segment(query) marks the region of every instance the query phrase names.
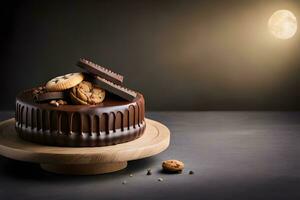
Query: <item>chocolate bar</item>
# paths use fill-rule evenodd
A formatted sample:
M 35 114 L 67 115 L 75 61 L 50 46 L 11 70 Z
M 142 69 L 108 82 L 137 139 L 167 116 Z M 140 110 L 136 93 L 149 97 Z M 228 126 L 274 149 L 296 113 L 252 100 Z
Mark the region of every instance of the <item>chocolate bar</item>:
M 39 102 L 51 100 L 63 99 L 65 98 L 65 94 L 62 92 L 44 92 L 46 93 L 42 93 L 34 94 L 34 100 L 37 102 Z
M 78 66 L 84 69 L 92 74 L 99 76 L 111 82 L 118 84 L 122 84 L 124 77 L 121 75 L 111 71 L 111 70 L 105 68 L 90 61 L 85 59 L 81 59 L 77 62 L 77 66 Z
M 137 94 L 135 91 L 129 89 L 105 79 L 98 76 L 94 76 L 89 78 L 91 82 L 92 82 L 100 87 L 105 90 L 125 99 L 129 101 L 133 101 L 136 98 Z

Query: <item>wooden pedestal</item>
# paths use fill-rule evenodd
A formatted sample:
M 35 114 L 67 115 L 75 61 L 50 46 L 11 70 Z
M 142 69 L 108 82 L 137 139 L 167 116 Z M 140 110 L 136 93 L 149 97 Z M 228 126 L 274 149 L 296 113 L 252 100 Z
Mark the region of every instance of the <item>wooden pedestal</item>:
M 40 163 L 42 169 L 56 173 L 64 174 L 85 175 L 109 173 L 123 169 L 127 167 L 127 161 L 140 159 L 158 154 L 163 151 L 169 146 L 170 136 L 170 132 L 168 128 L 160 123 L 146 118 L 146 129 L 143 135 L 139 138 L 133 141 L 112 146 L 98 147 L 64 147 L 46 146 L 25 141 L 18 137 L 17 133 L 15 130 L 15 121 L 13 118 L 0 123 L 0 154 L 6 157 L 13 159 L 30 162 Z

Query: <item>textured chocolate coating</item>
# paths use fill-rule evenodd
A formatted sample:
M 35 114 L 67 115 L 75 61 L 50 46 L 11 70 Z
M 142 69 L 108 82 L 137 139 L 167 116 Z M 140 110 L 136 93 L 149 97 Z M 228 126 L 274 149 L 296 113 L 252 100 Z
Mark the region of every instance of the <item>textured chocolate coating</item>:
M 108 95 L 104 102 L 98 105 L 65 105 L 57 107 L 52 106 L 47 103 L 35 103 L 32 94 L 33 88 L 18 95 L 16 99 L 16 129 L 20 137 L 25 140 L 48 145 L 82 147 L 87 146 L 91 147 L 96 146 L 104 146 L 117 144 L 127 142 L 136 139 L 142 135 L 146 125 L 144 118 L 145 109 L 143 96 L 140 93 L 132 103 L 112 95 Z
M 92 74 L 97 75 L 105 79 L 117 84 L 122 84 L 124 77 L 121 75 L 111 71 L 111 70 L 108 69 L 94 63 L 88 60 L 82 58 L 77 62 L 77 66 L 78 66 L 86 70 Z

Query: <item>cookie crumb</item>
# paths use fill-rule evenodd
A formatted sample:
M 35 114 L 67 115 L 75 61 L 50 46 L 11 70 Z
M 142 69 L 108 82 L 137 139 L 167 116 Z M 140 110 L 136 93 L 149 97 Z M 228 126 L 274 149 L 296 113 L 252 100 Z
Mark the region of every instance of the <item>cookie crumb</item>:
M 133 177 L 133 174 L 128 175 L 131 177 Z
M 57 107 L 60 105 L 56 100 L 53 100 L 48 103 Z
M 67 102 L 63 100 L 59 100 L 56 102 L 60 105 L 66 105 L 67 103 Z
M 194 171 L 189 171 L 189 174 L 192 175 L 194 174 Z
M 150 168 L 149 170 L 148 168 L 146 176 L 147 175 L 149 176 L 152 175 L 152 172 Z
M 123 185 L 127 184 L 127 181 L 125 179 L 122 183 Z
M 159 179 L 158 177 L 158 181 L 161 182 L 164 180 L 164 179 L 160 177 Z
M 34 91 L 33 89 L 33 94 L 36 95 L 40 93 L 40 91 L 36 89 Z

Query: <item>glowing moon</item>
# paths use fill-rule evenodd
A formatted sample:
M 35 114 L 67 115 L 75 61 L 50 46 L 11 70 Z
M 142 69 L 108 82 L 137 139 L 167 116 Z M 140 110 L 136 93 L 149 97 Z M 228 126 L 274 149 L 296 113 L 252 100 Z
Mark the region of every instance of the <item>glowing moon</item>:
M 274 35 L 276 38 L 283 39 L 288 39 L 294 36 L 297 30 L 297 21 L 295 15 L 291 12 L 287 10 L 278 10 L 271 16 L 268 22 L 268 26 L 269 30 L 273 36 Z

